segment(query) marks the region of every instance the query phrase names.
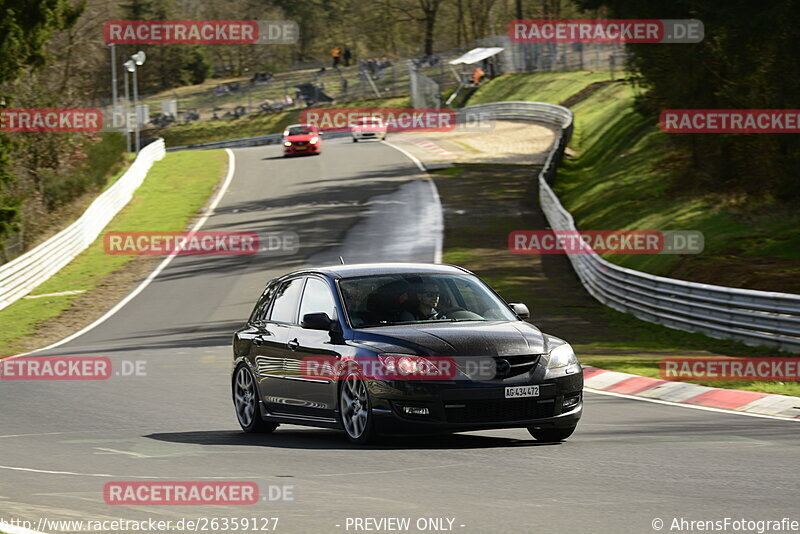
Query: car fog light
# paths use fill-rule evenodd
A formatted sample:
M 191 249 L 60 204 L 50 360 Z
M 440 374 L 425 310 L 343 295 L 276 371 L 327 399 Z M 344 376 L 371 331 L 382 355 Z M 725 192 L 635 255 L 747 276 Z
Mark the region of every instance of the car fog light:
M 404 413 L 412 415 L 429 415 L 430 413 L 427 407 L 405 406 L 403 408 Z
M 579 403 L 580 399 L 580 398 L 579 394 L 578 396 L 574 396 L 565 398 L 563 401 L 562 406 L 565 408 L 570 408 L 575 406 Z

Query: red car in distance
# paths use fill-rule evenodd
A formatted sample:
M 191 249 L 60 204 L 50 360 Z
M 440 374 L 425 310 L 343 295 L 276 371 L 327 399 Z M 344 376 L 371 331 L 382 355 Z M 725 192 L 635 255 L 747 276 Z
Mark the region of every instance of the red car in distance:
M 287 127 L 283 134 L 283 145 L 284 157 L 293 155 L 314 154 L 320 154 L 321 135 L 317 127 L 310 124 L 295 124 Z

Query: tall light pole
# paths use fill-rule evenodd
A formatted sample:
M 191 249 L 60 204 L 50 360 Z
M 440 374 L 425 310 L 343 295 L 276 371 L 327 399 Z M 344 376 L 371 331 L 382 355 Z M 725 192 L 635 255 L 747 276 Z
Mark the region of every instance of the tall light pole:
M 125 67 L 124 74 L 125 96 L 125 113 L 124 128 L 126 140 L 126 144 L 128 153 L 132 152 L 130 133 L 130 112 L 129 108 L 130 98 L 128 75 L 129 72 L 135 72 L 135 63 L 131 60 L 129 60 L 122 65 Z
M 135 124 L 135 133 L 136 153 L 138 154 L 140 147 L 140 130 L 139 123 L 138 100 L 137 67 L 143 65 L 146 59 L 146 55 L 143 51 L 139 51 L 130 58 L 135 64 L 133 74 L 134 98 L 134 106 L 136 119 Z
M 112 95 L 112 127 L 117 128 L 117 109 L 118 97 L 117 70 L 115 48 L 115 44 L 112 43 L 107 46 L 109 46 L 111 59 Z

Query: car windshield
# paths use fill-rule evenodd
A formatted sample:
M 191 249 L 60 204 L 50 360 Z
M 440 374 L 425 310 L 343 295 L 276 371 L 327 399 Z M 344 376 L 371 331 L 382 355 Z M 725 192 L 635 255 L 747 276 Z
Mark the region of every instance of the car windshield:
M 343 279 L 339 283 L 346 311 L 352 326 L 357 328 L 403 324 L 439 322 L 517 320 L 509 308 L 476 277 L 469 275 L 429 274 L 394 274 L 388 275 L 358 277 Z
M 359 125 L 365 125 L 370 126 L 377 125 L 381 125 L 381 119 L 379 118 L 362 118 L 357 121 L 358 126 Z
M 288 128 L 286 134 L 287 136 L 302 135 L 308 135 L 312 133 L 309 128 L 302 126 L 293 126 Z

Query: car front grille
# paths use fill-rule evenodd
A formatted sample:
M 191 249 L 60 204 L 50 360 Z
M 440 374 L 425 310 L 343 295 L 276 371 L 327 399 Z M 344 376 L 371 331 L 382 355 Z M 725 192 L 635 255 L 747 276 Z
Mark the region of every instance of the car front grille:
M 494 361 L 493 370 L 490 362 L 480 361 L 488 357 L 484 357 L 477 360 L 477 364 L 480 368 L 476 368 L 476 360 L 469 358 L 463 361 L 456 360 L 459 369 L 473 380 L 483 381 L 490 380 L 504 380 L 526 374 L 532 371 L 539 361 L 542 355 L 536 354 L 528 355 L 498 356 L 492 357 Z M 490 367 L 484 366 L 488 362 Z
M 521 399 L 504 399 L 474 400 L 458 402 L 454 401 L 445 403 L 445 410 L 447 423 L 487 423 L 534 419 L 552 417 L 554 412 L 554 400 L 542 401 L 531 398 L 523 398 Z
M 541 355 L 521 355 L 517 356 L 509 356 L 501 358 L 497 357 L 495 359 L 496 363 L 498 366 L 498 378 L 508 378 L 518 376 L 522 374 L 527 373 L 536 365 Z M 506 368 L 499 365 L 501 360 L 509 361 L 510 367 L 505 375 L 501 371 Z

